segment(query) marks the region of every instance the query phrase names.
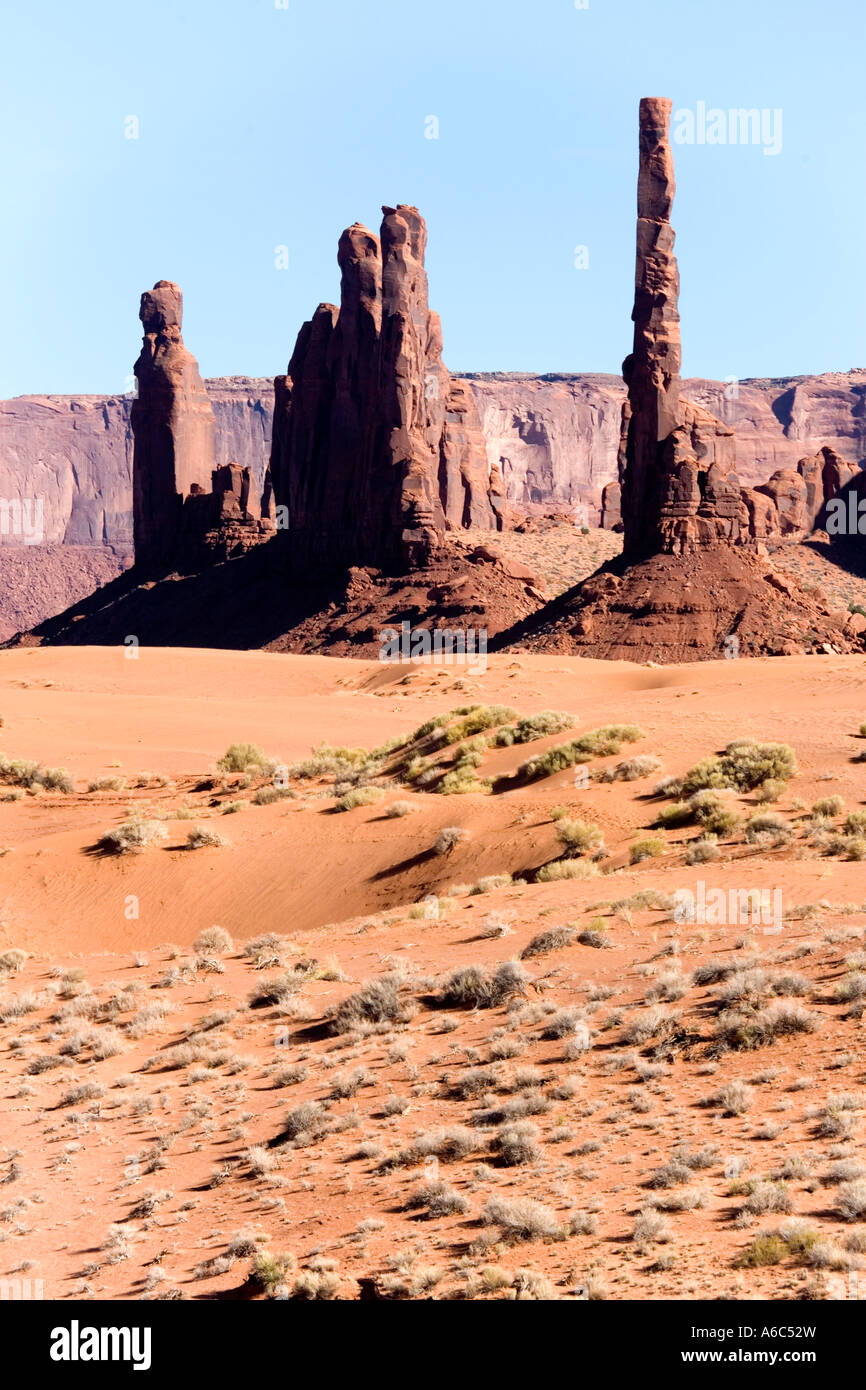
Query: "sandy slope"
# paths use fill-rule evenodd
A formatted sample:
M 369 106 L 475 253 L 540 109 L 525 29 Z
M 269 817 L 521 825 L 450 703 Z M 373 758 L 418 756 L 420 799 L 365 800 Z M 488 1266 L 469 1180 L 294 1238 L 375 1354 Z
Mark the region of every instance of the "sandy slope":
M 613 1297 L 794 1296 L 827 1278 L 790 1260 L 766 1269 L 733 1270 L 734 1255 L 782 1216 L 738 1226 L 727 1157 L 738 1152 L 762 1176 L 805 1154 L 805 1173 L 790 1184 L 794 1209 L 839 1242 L 848 1233 L 819 1177 L 834 1159 L 863 1156 L 858 1108 L 846 1138 L 817 1136 L 813 1108 L 864 1085 L 861 1025 L 832 994 L 864 936 L 864 864 L 818 855 L 801 836 L 784 848 L 731 843 L 718 863 L 687 869 L 681 847 L 695 831 L 670 832 L 665 858 L 630 867 L 627 851 L 659 810 L 645 782 L 575 786 L 572 771 L 498 795 L 447 797 L 392 787 L 383 802 L 338 815 L 325 783 L 300 786 L 297 798 L 221 815 L 221 806 L 248 793 L 222 791 L 208 777 L 229 743 L 249 739 L 289 763 L 320 742 L 373 747 L 458 704 L 506 702 L 525 715 L 549 708 L 572 710 L 580 731 L 613 722 L 638 723 L 646 736 L 630 751 L 657 755 L 665 772 L 679 773 L 736 737 L 782 740 L 795 747 L 801 769 L 774 809 L 795 818 L 817 798 L 838 793 L 851 811 L 866 802 L 865 765 L 852 762 L 866 710 L 864 658 L 791 659 L 658 668 L 550 657 L 498 656 L 483 675 L 266 654 L 144 649 L 134 661 L 117 649 L 23 649 L 0 654 L 0 749 L 70 771 L 77 789 L 0 803 L 0 949 L 20 947 L 33 954 L 0 988 L 0 1084 L 0 1277 L 23 1272 L 46 1280 L 46 1295 L 134 1297 L 175 1288 L 184 1296 L 245 1295 L 249 1256 L 225 1257 L 232 1236 L 249 1227 L 301 1262 L 336 1261 L 340 1297 L 356 1297 L 366 1276 L 424 1294 L 423 1268 L 439 1266 L 438 1295 L 463 1296 L 487 1264 L 543 1273 L 563 1297 L 596 1277 Z M 680 1012 L 686 1043 L 642 1081 L 634 1067 L 649 1048 L 627 1043 L 622 1031 L 671 959 L 659 954 L 675 939 L 686 974 L 710 956 L 750 953 L 776 961 L 807 946 L 791 967 L 808 977 L 817 1033 L 712 1060 L 713 988 L 692 986 L 664 1012 Z M 424 1164 L 380 1174 L 374 1153 L 352 1158 L 364 1140 L 385 1154 L 440 1125 L 469 1124 L 479 1099 L 453 1099 L 453 1079 L 489 1057 L 499 1030 L 519 1037 L 521 1053 L 494 1063 L 500 1104 L 521 1065 L 539 1067 L 538 1159 L 513 1169 L 497 1166 L 485 1128 L 472 1155 L 441 1172 L 467 1199 L 469 1211 L 430 1221 L 402 1209 L 406 1193 L 424 1177 Z M 592 906 L 648 888 L 692 887 L 700 876 L 709 886 L 782 888 L 785 910 L 824 899 L 829 905 L 774 937 L 730 927 L 678 928 L 667 912 L 637 910 L 624 918 Z M 526 963 L 532 980 L 522 1011 L 449 1009 L 454 1028 L 430 1002 L 436 981 L 456 965 L 508 960 L 542 927 L 588 921 L 600 911 L 608 920 L 613 950 L 577 945 Z M 665 1216 L 673 1239 L 641 1248 L 631 1238 L 636 1213 L 653 1197 L 645 1183 L 679 1141 L 718 1148 L 716 1161 L 692 1183 L 705 1191 L 702 1207 Z M 610 853 L 602 878 L 564 883 L 517 883 L 474 897 L 466 889 L 487 874 L 530 876 L 558 853 L 550 810 L 559 803 L 601 827 Z M 483 1203 L 494 1193 L 540 1199 L 560 1215 L 590 1211 L 597 1228 L 562 1241 L 479 1246 Z M 324 1009 L 402 961 L 415 1017 L 406 1025 L 330 1039 L 320 1026 Z M 280 1007 L 243 1008 L 248 992 L 266 977 L 238 954 L 243 942 L 268 930 L 286 937 L 285 962 L 336 957 L 342 980 L 308 976 L 299 997 Z M 361 1066 L 369 1073 L 356 1095 L 329 1102 L 331 1132 L 309 1146 L 277 1145 L 269 1171 L 253 1177 L 245 1151 L 274 1142 L 292 1105 L 330 1097 L 335 1076 Z M 542 1037 L 545 1007 L 586 1006 L 590 982 L 612 991 L 593 1019 L 593 1048 L 581 1057 Z M 95 855 L 94 842 L 132 806 L 166 818 L 168 841 L 137 856 Z M 218 922 L 236 941 L 218 974 L 185 969 L 197 934 Z M 733 1118 L 698 1103 L 731 1077 L 753 1083 L 751 1110 Z M 116 1028 L 121 1051 L 98 1061 L 89 1043 L 62 1054 L 70 1034 Z M 87 793 L 89 779 L 155 774 L 143 788 Z M 230 843 L 192 852 L 184 846 L 192 824 L 217 829 Z M 439 829 L 456 824 L 470 833 L 448 856 L 429 853 Z M 492 749 L 484 774 L 511 772 L 528 750 Z M 139 1037 L 129 1022 L 153 1000 L 172 1011 Z M 411 918 L 411 906 L 459 886 L 436 918 Z M 193 1031 L 202 1056 L 166 1067 L 165 1055 Z M 306 1075 L 276 1089 L 272 1069 L 291 1063 Z M 409 796 L 415 814 L 389 821 L 382 807 Z M 494 912 L 509 931 L 502 940 L 482 935 Z M 223 1009 L 230 1015 L 198 1036 L 202 1016 Z M 226 1261 L 198 1278 L 192 1270 L 212 1254 Z M 406 1114 L 382 1111 L 392 1092 L 406 1100 Z M 148 1189 L 160 1197 L 152 1209 L 130 1214 Z M 114 1222 L 123 1227 L 122 1245 L 102 1248 Z M 60 1103 L 81 1082 L 99 1091 Z M 13 1002 L 31 990 L 33 1007 L 19 1014 Z M 208 1186 L 216 1165 L 227 1166 L 225 1181 Z M 570 1076 L 574 1095 L 552 1094 Z M 186 804 L 194 819 L 171 818 Z

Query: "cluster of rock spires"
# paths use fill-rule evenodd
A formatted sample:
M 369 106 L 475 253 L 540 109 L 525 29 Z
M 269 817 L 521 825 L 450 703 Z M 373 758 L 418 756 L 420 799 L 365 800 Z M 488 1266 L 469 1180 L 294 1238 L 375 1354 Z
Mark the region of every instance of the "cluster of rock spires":
M 129 575 L 37 631 L 51 641 L 112 641 L 118 632 L 138 632 L 143 639 L 375 654 L 383 627 L 399 621 L 484 627 L 499 644 L 600 656 L 679 661 L 737 654 L 861 649 L 862 615 L 835 613 L 769 567 L 762 538 L 800 535 L 821 524 L 834 497 L 866 480 L 828 447 L 757 488 L 740 487 L 733 430 L 680 393 L 679 273 L 670 221 L 676 183 L 669 140 L 670 100 L 641 101 L 634 346 L 622 369 L 629 394 L 623 410 L 618 483 L 604 493 L 604 521 L 623 530 L 624 554 L 560 599 L 547 604 L 533 577 L 488 545 L 469 547 L 458 538 L 463 527 L 498 532 L 510 525 L 501 476 L 489 465 L 473 395 L 443 366 L 441 324 L 428 305 L 425 223 L 415 207 L 385 208 L 380 237 L 356 223 L 340 240 L 341 304 L 322 304 L 299 334 L 287 375 L 276 378 L 272 451 L 260 496 L 247 467 L 215 464 L 215 419 L 195 360 L 182 343 L 182 297 L 177 285 L 161 280 L 141 301 L 144 344 L 135 369 L 140 390 L 132 410 L 135 565 Z M 177 585 L 142 585 L 140 579 L 172 572 L 202 578 L 188 590 L 189 613 L 179 613 Z M 214 563 L 239 559 L 245 569 Z M 286 586 L 286 574 L 305 583 Z
M 426 225 L 415 207 L 385 208 L 380 238 L 358 223 L 342 233 L 338 256 L 342 277 L 340 307 L 323 303 L 300 331 L 287 375 L 276 378 L 272 456 L 262 496 L 255 496 L 249 470 L 233 463 L 214 469 L 215 421 L 197 364 L 181 339 L 182 299 L 178 286 L 163 280 L 141 298 L 144 344 L 135 368 L 139 391 L 132 410 L 135 560 L 140 571 L 193 570 L 208 560 L 236 556 L 276 534 L 278 508 L 282 508 L 291 534 L 291 554 L 298 568 L 372 566 L 396 574 L 427 566 L 441 548 L 446 531 L 469 527 L 499 531 L 506 523 L 502 478 L 490 470 L 477 410 L 463 382 L 454 382 L 443 363 L 440 316 L 430 311 L 425 267 Z

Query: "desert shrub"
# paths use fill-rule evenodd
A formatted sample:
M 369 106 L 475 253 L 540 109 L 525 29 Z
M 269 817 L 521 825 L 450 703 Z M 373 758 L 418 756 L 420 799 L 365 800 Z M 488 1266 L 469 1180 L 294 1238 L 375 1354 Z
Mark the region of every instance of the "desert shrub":
M 322 1105 L 315 1101 L 310 1100 L 302 1103 L 289 1112 L 286 1118 L 281 1137 L 283 1141 L 293 1141 L 303 1136 L 314 1137 L 324 1133 L 328 1126 L 328 1114 Z
M 567 1233 L 559 1223 L 554 1212 L 541 1204 L 527 1198 L 508 1199 L 498 1196 L 491 1196 L 482 1210 L 481 1217 L 485 1224 L 498 1226 L 505 1240 L 563 1240 Z
M 266 1252 L 259 1252 L 254 1257 L 252 1269 L 252 1279 L 269 1294 L 285 1285 L 285 1281 L 296 1263 L 295 1255 L 287 1254 L 274 1255 Z
M 720 851 L 717 842 L 713 839 L 700 839 L 689 846 L 685 853 L 685 863 L 690 866 L 713 862 L 717 861 L 720 857 Z
M 220 771 L 228 773 L 236 773 L 243 772 L 250 768 L 261 770 L 269 763 L 260 747 L 250 743 L 237 743 L 230 746 L 226 752 L 218 761 L 217 766 Z
M 414 809 L 413 804 L 408 801 L 402 800 L 391 803 L 387 808 L 385 814 L 389 819 L 402 818 L 412 813 Z
M 443 983 L 440 990 L 440 1002 L 449 1007 L 491 1008 L 496 1007 L 515 994 L 524 993 L 529 977 L 518 961 L 506 961 L 492 969 L 480 965 L 460 967 L 452 972 Z
M 452 745 L 461 742 L 466 738 L 500 726 L 515 718 L 517 711 L 507 706 L 486 706 L 478 704 L 455 712 L 460 717 L 456 723 L 447 725 L 445 733 L 445 741 Z
M 599 876 L 598 866 L 591 861 L 578 859 L 567 859 L 553 862 L 543 866 L 536 872 L 535 882 L 553 882 L 565 880 L 580 880 Z
M 104 833 L 97 842 L 97 847 L 106 853 L 121 854 L 140 852 L 152 845 L 166 840 L 169 836 L 166 827 L 162 822 L 154 820 L 130 820 Z
M 779 1038 L 801 1033 L 815 1032 L 818 1026 L 818 1020 L 800 1005 L 783 1001 L 775 1001 L 756 1014 L 744 1014 L 733 1011 L 721 1017 L 718 1029 L 719 1040 L 729 1047 L 738 1050 L 748 1050 L 773 1043 Z
M 43 768 L 38 762 L 22 759 L 9 760 L 5 754 L 0 753 L 0 783 L 19 788 L 32 789 L 39 787 L 69 794 L 74 791 L 74 784 L 68 772 L 61 768 Z
M 758 1236 L 742 1251 L 737 1255 L 734 1261 L 735 1267 L 744 1268 L 754 1268 L 778 1265 L 789 1253 L 786 1243 L 778 1235 L 767 1233 Z
M 498 1160 L 503 1166 L 512 1167 L 533 1163 L 540 1157 L 537 1128 L 527 1120 L 501 1125 L 494 1136 L 493 1144 Z
M 577 929 L 566 926 L 562 926 L 545 930 L 533 937 L 521 953 L 521 959 L 528 959 L 563 949 L 573 943 L 577 936 Z
M 835 1205 L 842 1218 L 847 1221 L 855 1221 L 863 1219 L 866 1214 L 866 1181 L 858 1180 L 841 1184 L 835 1198 Z
M 758 743 L 751 740 L 738 740 L 728 745 L 721 757 L 708 758 L 691 769 L 682 780 L 682 791 L 688 795 L 706 788 L 720 788 L 731 787 L 742 792 L 754 791 L 769 780 L 785 783 L 797 773 L 796 757 L 792 749 L 787 745 Z
M 609 726 L 590 732 L 571 742 L 559 745 L 522 764 L 518 769 L 518 778 L 528 780 L 551 776 L 570 767 L 590 761 L 594 757 L 610 756 L 619 752 L 623 742 L 633 742 L 645 736 L 642 731 L 633 726 Z
M 0 953 L 0 973 L 7 974 L 20 973 L 28 957 L 28 953 L 24 950 L 19 948 L 11 948 Z
M 465 1214 L 469 1209 L 469 1201 L 450 1184 L 441 1179 L 424 1183 L 410 1193 L 406 1203 L 408 1209 L 426 1209 L 429 1219 L 436 1219 L 455 1214 Z
M 557 1040 L 574 1035 L 576 1031 L 583 1023 L 585 1027 L 585 1018 L 582 1010 L 575 1006 L 570 1006 L 558 1011 L 547 1019 L 542 1035 L 545 1040 Z
M 511 885 L 513 881 L 511 875 L 507 874 L 490 875 L 483 878 L 470 888 L 470 895 L 476 896 L 485 894 Z
M 439 856 L 447 854 L 468 837 L 468 831 L 458 827 L 446 827 L 439 832 L 433 847 L 434 853 Z
M 384 788 L 373 786 L 355 788 L 341 797 L 335 808 L 338 812 L 347 812 L 362 806 L 373 804 L 382 800 L 386 794 Z
M 737 1079 L 733 1079 L 725 1084 L 709 1098 L 708 1104 L 722 1108 L 726 1115 L 737 1116 L 744 1114 L 750 1109 L 754 1102 L 754 1091 L 745 1083 Z
M 201 954 L 230 952 L 233 948 L 233 942 L 230 934 L 223 928 L 219 926 L 213 926 L 202 931 L 196 939 L 193 946 L 194 951 Z
M 88 783 L 88 793 L 107 791 L 120 791 L 124 789 L 126 785 L 125 779 L 115 776 L 103 777 L 93 780 Z
M 333 747 L 324 744 L 313 749 L 310 757 L 290 766 L 288 770 L 289 777 L 301 780 L 315 780 L 328 776 L 336 780 L 352 780 L 369 774 L 378 769 L 380 763 L 364 748 Z
M 791 1196 L 784 1182 L 759 1182 L 747 1184 L 747 1195 L 742 1210 L 754 1216 L 770 1213 L 788 1213 L 794 1208 Z
M 637 841 L 631 846 L 630 855 L 631 864 L 637 864 L 647 859 L 659 857 L 665 853 L 667 846 L 665 841 L 657 837 L 649 837 Z
M 497 746 L 509 746 L 515 744 L 523 744 L 557 734 L 573 727 L 576 722 L 575 717 L 565 712 L 548 710 L 532 716 L 523 717 L 514 724 L 500 729 L 494 741 Z
M 669 1224 L 659 1212 L 653 1208 L 648 1207 L 641 1210 L 636 1217 L 632 1237 L 636 1244 L 641 1246 L 653 1243 L 665 1243 L 671 1239 L 671 1232 Z
M 661 767 L 661 761 L 655 756 L 647 755 L 622 761 L 613 768 L 606 769 L 601 776 L 600 780 L 604 782 L 624 781 L 629 782 L 641 779 L 651 775 Z
M 857 810 L 850 813 L 847 817 L 844 826 L 845 835 L 856 836 L 862 836 L 866 835 L 866 810 Z
M 273 786 L 264 786 L 257 789 L 252 798 L 253 804 L 259 806 L 273 804 L 282 800 L 295 798 L 299 794 L 290 789 Z
M 813 804 L 812 810 L 812 814 L 821 817 L 832 818 L 840 816 L 844 809 L 844 799 L 840 796 L 836 795 L 834 796 L 820 799 Z M 864 823 L 866 823 L 866 817 L 864 817 Z
M 338 1005 L 330 1010 L 328 1016 L 331 1031 L 338 1034 L 349 1032 L 360 1024 L 397 1023 L 405 1021 L 408 1010 L 407 1002 L 401 998 L 402 978 L 392 973 L 366 982 L 360 990 L 350 995 Z
M 782 816 L 777 813 L 757 813 L 747 821 L 745 830 L 746 840 L 750 843 L 759 843 L 766 838 L 770 838 L 777 844 L 788 840 L 793 832 L 790 823 Z
M 832 837 L 827 846 L 828 852 L 832 854 L 841 855 L 852 861 L 862 862 L 866 857 L 866 836 L 858 835 L 840 835 Z
M 219 833 L 201 825 L 197 825 L 187 834 L 187 849 L 195 850 L 207 847 L 218 847 L 226 845 L 226 841 Z
M 597 826 L 579 821 L 565 819 L 557 823 L 556 838 L 563 847 L 565 856 L 569 858 L 576 857 L 591 849 L 597 848 L 602 842 L 602 833 Z

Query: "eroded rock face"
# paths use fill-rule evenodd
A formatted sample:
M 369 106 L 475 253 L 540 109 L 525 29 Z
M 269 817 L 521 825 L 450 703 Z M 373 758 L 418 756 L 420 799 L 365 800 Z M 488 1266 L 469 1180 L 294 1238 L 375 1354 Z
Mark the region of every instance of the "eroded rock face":
M 183 506 L 195 487 L 205 493 L 210 487 L 215 451 L 215 419 L 195 358 L 185 347 L 182 336 L 182 293 L 174 282 L 158 281 L 153 290 L 142 295 L 139 316 L 145 329 L 141 353 L 134 367 L 139 391 L 132 405 L 131 423 L 135 441 L 133 464 L 134 550 L 137 564 L 147 570 L 174 564 L 182 552 Z
M 503 523 L 501 493 L 493 492 L 475 405 L 466 389 L 453 383 L 442 361 L 441 323 L 429 309 L 425 256 L 427 234 L 424 220 L 414 207 L 385 208 L 380 237 L 357 223 L 341 236 L 338 258 L 342 274 L 340 307 L 322 305 L 300 332 L 286 378 L 278 378 L 271 466 L 277 503 L 288 505 L 292 550 L 299 564 L 368 565 L 396 572 L 430 563 L 447 529 L 471 525 L 497 530 Z

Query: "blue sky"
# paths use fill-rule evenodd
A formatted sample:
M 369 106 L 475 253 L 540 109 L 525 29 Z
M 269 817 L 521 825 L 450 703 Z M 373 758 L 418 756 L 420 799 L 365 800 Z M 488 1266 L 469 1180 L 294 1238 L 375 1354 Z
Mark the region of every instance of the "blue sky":
M 683 289 L 684 374 L 719 377 L 780 376 L 866 366 L 866 81 L 866 8 L 861 0 L 593 0 L 582 10 L 571 0 L 285 0 L 180 0 L 151 0 L 138 7 L 113 0 L 4 0 L 1 100 L 5 216 L 0 223 L 0 394 L 124 391 L 139 347 L 139 293 L 161 277 L 179 281 L 185 293 L 185 339 L 207 375 L 283 372 L 298 329 L 319 302 L 338 298 L 336 247 L 341 230 L 356 219 L 378 229 L 381 203 L 414 202 L 428 219 L 431 303 L 443 317 L 446 362 L 453 370 L 618 371 L 631 339 L 638 98 L 670 95 L 676 110 L 751 108 L 782 111 L 782 152 L 766 156 L 761 145 L 678 145 L 676 223 Z M 589 268 L 575 269 L 575 246 L 588 247 Z M 288 247 L 288 269 L 276 269 L 275 247 Z M 439 139 L 425 139 L 429 116 L 438 117 Z M 129 116 L 139 119 L 138 139 L 124 138 Z

